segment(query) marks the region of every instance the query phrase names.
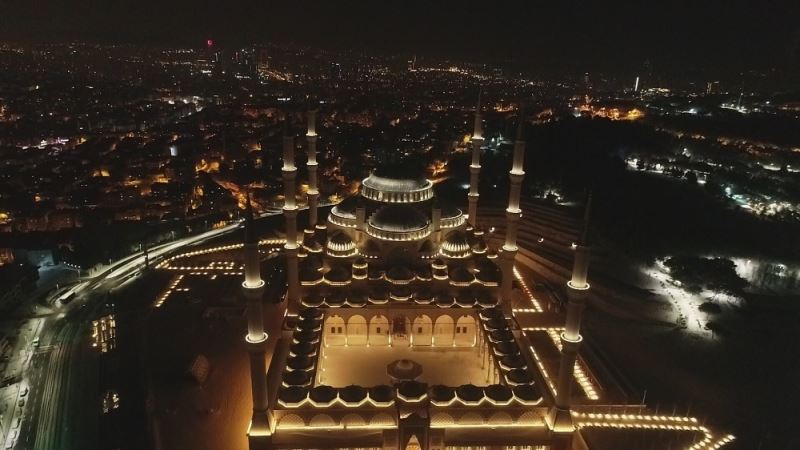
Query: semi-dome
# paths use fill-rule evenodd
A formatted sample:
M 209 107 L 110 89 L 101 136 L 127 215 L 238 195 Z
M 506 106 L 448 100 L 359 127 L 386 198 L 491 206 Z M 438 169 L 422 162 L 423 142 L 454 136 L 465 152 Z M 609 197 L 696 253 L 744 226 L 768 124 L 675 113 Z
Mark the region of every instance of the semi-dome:
M 416 208 L 406 205 L 388 205 L 381 208 L 369 218 L 369 223 L 374 227 L 385 231 L 400 232 L 416 231 L 425 228 L 428 224 L 428 218 L 424 215 Z
M 332 212 L 336 215 L 341 217 L 355 219 L 356 217 L 356 209 L 358 205 L 358 200 L 359 200 L 357 196 L 352 196 L 344 199 L 342 201 L 332 208 Z

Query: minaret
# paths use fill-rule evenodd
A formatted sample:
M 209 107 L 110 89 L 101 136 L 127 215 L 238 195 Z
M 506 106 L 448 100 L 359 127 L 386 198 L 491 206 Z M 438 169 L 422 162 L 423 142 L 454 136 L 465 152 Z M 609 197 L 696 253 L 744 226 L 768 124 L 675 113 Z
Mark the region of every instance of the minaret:
M 512 167 L 510 171 L 510 182 L 509 201 L 506 216 L 507 221 L 505 242 L 502 248 L 502 281 L 501 286 L 502 304 L 505 314 L 510 318 L 512 305 L 512 283 L 514 276 L 514 263 L 517 251 L 517 234 L 518 222 L 523 214 L 520 208 L 520 199 L 521 185 L 524 178 L 524 155 L 526 143 L 523 139 L 523 108 L 520 106 L 519 121 L 516 140 L 514 146 Z
M 247 194 L 247 207 L 245 223 L 244 256 L 245 268 L 245 279 L 242 285 L 244 295 L 247 300 L 247 313 L 248 331 L 245 338 L 250 356 L 250 372 L 252 389 L 253 411 L 250 433 L 261 434 L 268 432 L 269 428 L 267 416 L 268 412 L 268 404 L 266 362 L 266 347 L 268 337 L 264 330 L 262 304 L 262 298 L 265 282 L 261 279 L 258 240 L 253 229 L 253 217 L 249 194 Z
M 282 172 L 284 183 L 284 190 L 285 202 L 283 210 L 286 221 L 286 241 L 285 245 L 287 264 L 287 310 L 295 311 L 299 301 L 299 295 L 300 285 L 299 281 L 297 225 L 296 187 L 295 183 L 297 170 L 294 157 L 294 138 L 288 134 L 288 118 L 287 121 L 287 128 L 284 133 L 283 142 L 283 165 Z
M 468 194 L 468 219 L 469 223 L 473 228 L 477 228 L 477 206 L 479 195 L 479 175 L 481 167 L 480 162 L 480 153 L 484 140 L 482 134 L 483 133 L 480 101 L 481 99 L 481 91 L 479 91 L 478 100 L 475 112 L 474 123 L 474 129 L 471 141 L 472 151 L 472 160 L 470 166 L 470 190 Z
M 584 215 L 583 231 L 575 248 L 574 262 L 571 280 L 567 284 L 567 294 L 568 298 L 565 329 L 560 338 L 562 347 L 557 385 L 555 406 L 550 410 L 549 419 L 551 428 L 557 432 L 572 432 L 574 428 L 570 411 L 574 368 L 576 363 L 579 348 L 583 339 L 580 333 L 581 320 L 587 295 L 590 287 L 587 281 L 590 248 L 587 241 L 588 227 L 592 197 L 590 192 L 586 204 Z
M 316 110 L 309 110 L 307 113 L 307 131 L 306 135 L 307 147 L 307 166 L 309 181 L 309 188 L 307 193 L 309 210 L 309 221 L 306 233 L 314 233 L 318 220 L 318 202 L 319 194 L 317 180 L 317 172 L 318 164 L 316 160 L 318 135 L 316 133 Z

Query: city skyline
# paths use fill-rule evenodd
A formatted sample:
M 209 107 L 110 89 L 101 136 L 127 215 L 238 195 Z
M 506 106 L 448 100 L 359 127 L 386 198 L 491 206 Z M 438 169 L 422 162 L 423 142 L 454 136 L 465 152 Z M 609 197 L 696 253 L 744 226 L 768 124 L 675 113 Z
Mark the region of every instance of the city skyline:
M 702 2 L 685 5 L 663 2 L 653 4 L 630 1 L 573 3 L 503 2 L 493 5 L 414 2 L 398 8 L 375 2 L 328 2 L 256 3 L 240 1 L 226 2 L 225 7 L 210 2 L 188 5 L 182 0 L 155 3 L 150 1 L 76 4 L 41 0 L 37 2 L 6 2 L 0 37 L 12 41 L 54 42 L 68 40 L 85 40 L 99 42 L 197 46 L 209 39 L 230 47 L 262 42 L 292 43 L 324 48 L 456 59 L 487 63 L 512 62 L 527 69 L 550 71 L 593 71 L 634 73 L 647 64 L 678 74 L 702 71 L 718 77 L 730 72 L 775 69 L 797 74 L 800 32 L 792 20 L 800 11 L 795 1 L 775 1 L 767 8 L 753 2 Z

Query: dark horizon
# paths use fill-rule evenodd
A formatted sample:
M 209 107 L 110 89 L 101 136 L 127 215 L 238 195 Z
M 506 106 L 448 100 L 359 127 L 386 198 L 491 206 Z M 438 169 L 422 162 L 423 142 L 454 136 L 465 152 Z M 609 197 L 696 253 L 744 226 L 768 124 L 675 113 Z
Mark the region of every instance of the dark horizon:
M 92 0 L 86 2 L 45 0 L 26 2 L 6 0 L 0 24 L 1 39 L 17 42 L 52 42 L 76 40 L 106 43 L 132 43 L 150 45 L 200 46 L 208 38 L 224 46 L 271 42 L 296 44 L 335 50 L 348 50 L 497 63 L 510 62 L 547 71 L 590 71 L 632 73 L 647 65 L 660 70 L 706 72 L 713 75 L 772 69 L 789 74 L 797 73 L 800 47 L 800 28 L 792 21 L 800 15 L 798 2 L 779 0 L 766 7 L 753 2 L 677 2 L 670 4 L 628 1 L 608 3 L 561 2 L 557 4 L 536 4 L 508 1 L 487 5 L 474 2 L 462 6 L 449 3 L 404 2 L 402 9 L 382 3 L 356 1 L 334 2 L 301 1 L 290 4 L 279 2 L 258 3 L 239 0 L 222 3 L 174 0 L 165 5 L 153 0 L 107 2 Z

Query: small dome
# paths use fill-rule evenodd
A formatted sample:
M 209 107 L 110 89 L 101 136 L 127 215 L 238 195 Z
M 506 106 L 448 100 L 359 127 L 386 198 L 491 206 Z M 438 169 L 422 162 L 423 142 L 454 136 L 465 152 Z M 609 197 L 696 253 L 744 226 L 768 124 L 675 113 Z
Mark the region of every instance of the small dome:
M 329 236 L 327 245 L 328 253 L 334 256 L 350 256 L 356 253 L 355 244 L 349 235 L 341 231 L 337 231 Z
M 304 236 L 303 245 L 309 252 L 316 253 L 321 251 L 322 247 L 313 234 L 308 234 Z
M 529 384 L 522 384 L 522 385 L 513 386 L 512 390 L 515 398 L 520 402 L 527 405 L 532 404 L 539 404 L 542 400 L 542 396 L 538 389 L 535 385 Z
M 324 315 L 321 311 L 315 308 L 303 308 L 298 314 L 301 318 L 308 319 L 319 319 Z
M 470 247 L 465 233 L 459 230 L 455 230 L 448 233 L 444 241 L 441 246 L 441 251 L 442 255 L 452 258 L 462 258 L 468 256 L 470 252 Z
M 427 394 L 427 386 L 422 383 L 414 381 L 404 381 L 399 383 L 398 390 L 398 394 L 406 400 L 411 401 L 417 401 L 423 399 Z
M 317 403 L 325 406 L 329 406 L 336 399 L 338 395 L 338 391 L 334 388 L 330 386 L 324 385 L 320 385 L 311 389 L 309 394 L 309 398 L 313 401 Z
M 447 403 L 451 401 L 455 396 L 455 390 L 454 388 L 442 385 L 433 385 L 429 390 L 431 398 L 434 402 Z
M 506 378 L 509 384 L 513 386 L 533 383 L 534 382 L 533 378 L 526 370 L 522 369 L 513 369 L 506 374 Z
M 353 404 L 357 404 L 367 398 L 368 392 L 366 388 L 356 385 L 349 385 L 339 390 L 339 398 L 345 403 Z
M 381 208 L 374 214 L 370 217 L 369 222 L 372 226 L 381 230 L 399 232 L 413 231 L 421 229 L 428 225 L 428 218 L 424 215 L 416 208 L 406 205 L 389 205 Z
M 394 266 L 387 270 L 386 275 L 387 280 L 397 282 L 410 282 L 414 277 L 413 272 L 408 268 L 404 266 Z
M 483 399 L 484 395 L 483 389 L 480 388 L 472 384 L 465 384 L 457 387 L 455 391 L 458 398 L 464 403 L 470 404 L 479 402 Z
M 432 271 L 430 267 L 428 266 L 420 266 L 415 269 L 416 278 L 422 281 L 428 281 L 431 279 L 432 275 Z
M 512 400 L 513 396 L 512 389 L 507 386 L 498 384 L 494 384 L 488 386 L 484 388 L 484 392 L 487 397 L 498 403 L 504 404 L 508 404 Z
M 340 231 L 337 231 L 329 238 L 329 242 L 335 244 L 344 245 L 348 245 L 353 243 L 352 239 L 346 234 Z
M 502 274 L 498 266 L 494 264 L 491 260 L 483 257 L 476 265 L 477 272 L 476 277 L 478 280 L 484 283 L 497 283 L 500 281 Z
M 308 396 L 308 391 L 306 388 L 298 386 L 291 386 L 286 388 L 282 388 L 279 392 L 279 400 L 285 404 L 292 405 L 297 405 L 304 401 Z
M 487 252 L 488 248 L 482 236 L 477 236 L 473 235 L 469 241 L 471 248 L 472 252 L 476 254 L 484 254 Z
M 336 265 L 338 266 L 333 267 L 330 271 L 325 274 L 325 279 L 330 281 L 337 282 L 344 282 L 350 279 L 351 275 L 347 267 Z
M 474 281 L 474 276 L 465 267 L 461 266 L 457 266 L 449 270 L 449 276 L 452 281 L 463 283 L 468 283 Z
M 391 386 L 385 385 L 372 386 L 374 387 L 369 388 L 369 398 L 374 401 L 383 403 L 392 401 L 394 398 L 394 390 Z

